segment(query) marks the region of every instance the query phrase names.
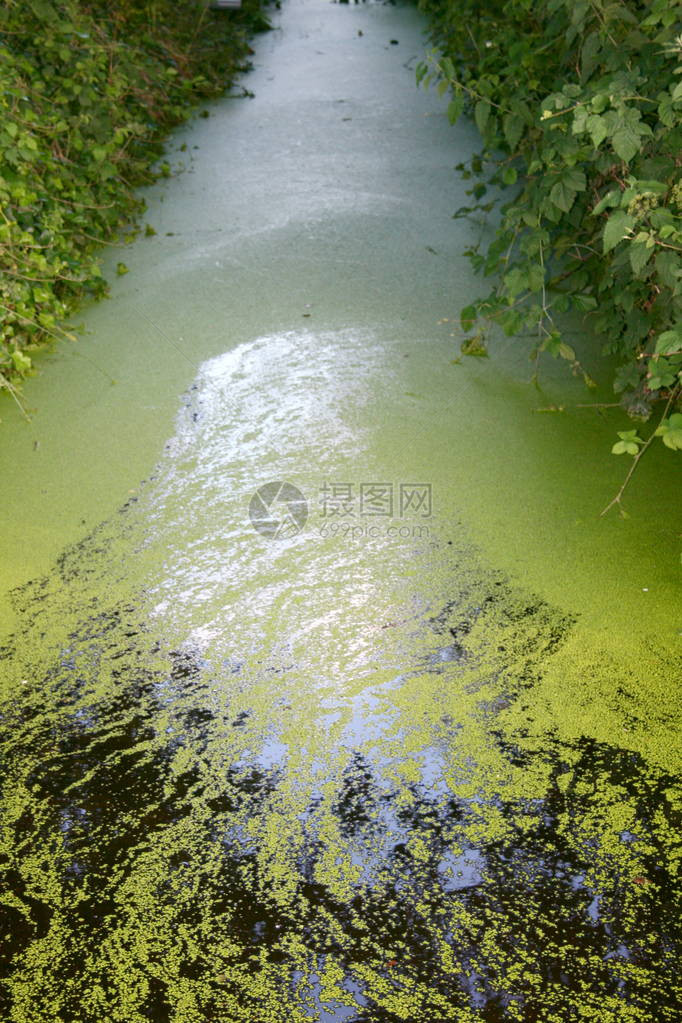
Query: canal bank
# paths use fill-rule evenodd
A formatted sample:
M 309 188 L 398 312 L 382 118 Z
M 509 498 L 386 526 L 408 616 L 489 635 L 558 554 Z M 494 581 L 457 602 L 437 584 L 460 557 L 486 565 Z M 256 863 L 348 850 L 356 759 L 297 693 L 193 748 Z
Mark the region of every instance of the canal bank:
M 581 1012 L 603 1020 L 675 1018 L 668 984 L 676 731 L 673 696 L 679 681 L 679 492 L 652 455 L 634 486 L 627 519 L 597 517 L 619 484 L 622 463 L 606 456 L 613 426 L 588 410 L 542 415 L 535 408 L 591 400 L 550 368 L 544 396 L 530 388 L 526 356 L 514 341 L 499 342 L 495 363 L 454 365 L 456 311 L 479 286 L 461 253 L 475 231 L 450 216 L 466 199 L 452 166 L 476 144 L 471 128 L 451 130 L 439 100 L 414 88 L 414 63 L 423 51 L 422 24 L 412 8 L 289 3 L 275 32 L 259 41 L 249 98 L 224 99 L 174 137 L 173 162 L 182 172 L 149 192 L 148 220 L 158 232 L 109 257 L 130 267 L 107 301 L 87 311 L 83 341 L 57 351 L 26 393 L 37 410 L 30 426 L 6 416 L 0 470 L 7 481 L 2 588 L 15 591 L 3 686 L 8 925 L 14 957 L 7 1019 L 236 1020 L 345 1019 L 568 1019 Z M 303 531 L 271 541 L 252 528 L 247 508 L 260 485 L 281 478 L 297 486 L 308 503 Z

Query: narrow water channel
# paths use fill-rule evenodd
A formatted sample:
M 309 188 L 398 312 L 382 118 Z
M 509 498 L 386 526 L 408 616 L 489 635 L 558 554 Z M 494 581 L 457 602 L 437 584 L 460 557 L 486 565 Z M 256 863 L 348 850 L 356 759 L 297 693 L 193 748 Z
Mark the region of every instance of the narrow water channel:
M 85 311 L 81 341 L 44 356 L 41 375 L 29 382 L 30 425 L 4 405 L 0 441 L 4 520 L 0 550 L 1 1018 L 9 1023 L 220 1023 L 570 1021 L 647 1023 L 682 1019 L 676 897 L 679 860 L 679 719 L 681 605 L 679 593 L 680 476 L 654 451 L 628 501 L 629 519 L 598 517 L 618 486 L 623 465 L 607 456 L 614 423 L 574 404 L 592 400 L 550 368 L 540 395 L 531 387 L 523 343 L 498 341 L 493 364 L 457 365 L 456 310 L 481 286 L 461 254 L 479 228 L 450 218 L 466 197 L 453 168 L 476 144 L 472 128 L 451 129 L 439 100 L 414 86 L 414 64 L 426 48 L 421 19 L 410 6 L 288 0 L 273 32 L 259 41 L 246 97 L 225 97 L 168 143 L 175 176 L 149 190 L 147 220 L 157 232 L 107 256 L 130 267 L 107 301 Z M 534 411 L 555 402 L 568 410 L 555 416 Z

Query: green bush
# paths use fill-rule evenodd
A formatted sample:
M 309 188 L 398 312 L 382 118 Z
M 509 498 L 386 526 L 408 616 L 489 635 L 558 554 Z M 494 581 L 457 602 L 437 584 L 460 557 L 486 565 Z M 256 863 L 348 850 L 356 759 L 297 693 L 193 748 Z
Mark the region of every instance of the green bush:
M 573 309 L 587 316 L 595 335 L 603 338 L 603 354 L 618 358 L 613 388 L 631 417 L 646 422 L 658 405 L 657 424 L 643 440 L 635 429 L 621 434 L 612 451 L 640 458 L 655 435 L 671 449 L 682 450 L 682 416 L 674 411 L 681 398 L 682 364 L 682 3 L 663 0 L 641 3 L 630 0 L 518 0 L 479 3 L 475 0 L 418 0 L 430 20 L 434 51 L 417 69 L 418 80 L 450 92 L 449 116 L 453 124 L 465 110 L 473 115 L 486 149 L 458 169 L 474 180 L 471 205 L 455 215 L 490 212 L 502 190 L 510 189 L 512 199 L 501 203 L 499 228 L 485 251 L 475 245 L 467 252 L 476 270 L 496 279 L 491 293 L 460 311 L 464 330 L 495 322 L 510 336 L 530 329 L 536 337 L 532 357 L 537 360 L 542 353 L 565 359 L 590 387 L 592 383 L 557 324 L 557 315 Z M 484 351 L 485 329 L 480 329 L 463 345 L 464 351 Z
M 144 209 L 134 188 L 153 180 L 152 166 L 162 152 L 161 140 L 172 126 L 185 118 L 198 98 L 218 95 L 247 64 L 250 32 L 268 27 L 257 0 L 246 0 L 244 11 L 214 12 L 195 0 L 5 0 L 0 6 L 0 309 L 0 387 L 18 399 L 19 380 L 32 371 L 31 352 L 50 338 L 64 335 L 63 320 L 84 296 L 100 296 L 107 290 L 97 259 L 102 243 L 111 240 Z

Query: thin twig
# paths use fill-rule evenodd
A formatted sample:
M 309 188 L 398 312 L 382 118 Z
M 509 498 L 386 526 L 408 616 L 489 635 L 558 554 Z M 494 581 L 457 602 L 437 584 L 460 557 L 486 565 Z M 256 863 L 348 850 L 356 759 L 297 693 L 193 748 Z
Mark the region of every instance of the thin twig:
M 640 460 L 652 442 L 657 433 L 654 429 L 634 458 L 631 466 L 617 494 L 602 511 L 600 517 L 602 517 L 616 504 L 620 506 L 622 497 L 625 490 L 629 483 Z M 677 388 L 670 394 L 657 428 L 662 424 L 679 393 L 679 388 Z M 620 509 L 622 515 L 622 509 Z
M 31 422 L 30 417 L 26 411 L 19 397 L 19 393 L 9 380 L 4 375 L 0 373 L 0 390 L 5 389 L 9 392 L 11 396 L 19 408 L 22 415 L 26 420 L 27 422 Z

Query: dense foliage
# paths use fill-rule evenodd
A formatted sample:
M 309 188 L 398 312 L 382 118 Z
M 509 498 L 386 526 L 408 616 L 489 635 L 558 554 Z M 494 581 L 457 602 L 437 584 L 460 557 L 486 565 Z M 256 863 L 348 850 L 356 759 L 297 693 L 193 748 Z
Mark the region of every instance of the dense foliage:
M 617 359 L 614 388 L 629 416 L 646 422 L 657 405 L 656 426 L 643 439 L 637 429 L 622 432 L 613 452 L 640 456 L 655 434 L 671 449 L 682 450 L 682 414 L 674 410 L 680 399 L 682 373 L 682 4 L 673 0 L 487 0 L 419 0 L 430 19 L 435 51 L 417 69 L 417 78 L 451 93 L 449 115 L 453 124 L 465 110 L 472 113 L 486 148 L 460 169 L 473 180 L 472 205 L 455 215 L 492 210 L 501 189 L 510 188 L 512 199 L 503 203 L 497 235 L 484 252 L 476 245 L 468 253 L 476 269 L 496 279 L 492 292 L 460 312 L 464 330 L 495 321 L 509 336 L 530 329 L 536 338 L 533 359 L 545 352 L 564 359 L 592 385 L 556 320 L 570 309 L 584 313 L 603 342 L 603 353 Z M 481 329 L 466 340 L 463 350 L 474 355 L 485 353 L 485 333 Z
M 16 396 L 19 379 L 32 371 L 31 355 L 37 345 L 64 332 L 60 324 L 83 295 L 100 295 L 107 289 L 98 264 L 98 250 L 144 207 L 133 188 L 153 179 L 152 166 L 162 152 L 160 140 L 170 127 L 182 119 L 198 98 L 218 94 L 246 64 L 249 32 L 268 26 L 256 0 L 247 0 L 242 11 L 214 12 L 196 0 L 4 0 L 0 5 L 0 319 L 0 387 Z

